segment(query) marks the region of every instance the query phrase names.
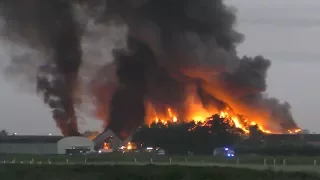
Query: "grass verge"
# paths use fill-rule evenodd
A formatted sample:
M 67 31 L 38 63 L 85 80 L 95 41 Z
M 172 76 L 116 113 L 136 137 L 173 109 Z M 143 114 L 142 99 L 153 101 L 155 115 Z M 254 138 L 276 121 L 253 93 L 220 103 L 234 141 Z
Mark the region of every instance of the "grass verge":
M 41 165 L 30 165 L 8 164 L 0 165 L 0 179 L 7 180 L 76 180 L 121 180 L 199 180 L 209 180 L 213 179 L 222 180 L 320 180 L 320 177 L 316 174 L 301 172 L 287 172 L 267 170 L 253 170 L 240 168 L 222 167 L 197 167 L 175 166 L 157 166 L 153 165 L 139 166 L 86 166 L 79 165 L 69 166 Z

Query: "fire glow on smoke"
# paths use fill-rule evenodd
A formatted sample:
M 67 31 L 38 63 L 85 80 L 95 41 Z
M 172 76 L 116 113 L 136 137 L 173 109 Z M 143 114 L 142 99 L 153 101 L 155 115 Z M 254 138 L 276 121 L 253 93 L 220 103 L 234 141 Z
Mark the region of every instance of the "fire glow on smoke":
M 301 128 L 283 130 L 279 131 L 267 128 L 268 124 L 267 120 L 263 121 L 262 117 L 256 118 L 260 120 L 249 119 L 236 113 L 230 108 L 226 108 L 223 110 L 208 110 L 202 107 L 201 102 L 197 100 L 198 99 L 194 97 L 190 97 L 187 105 L 190 111 L 187 113 L 186 120 L 179 119 L 179 113 L 175 112 L 172 107 L 168 107 L 166 113 L 158 113 L 154 107 L 150 103 L 146 103 L 147 105 L 147 115 L 145 119 L 146 124 L 150 126 L 153 123 L 160 123 L 164 125 L 168 125 L 168 123 L 193 122 L 192 121 L 196 124 L 200 126 L 205 124 L 209 117 L 215 114 L 219 115 L 220 118 L 224 118 L 230 125 L 240 129 L 247 134 L 250 133 L 250 126 L 257 126 L 262 133 L 271 134 L 278 134 L 287 133 L 292 134 L 301 132 Z
M 15 43 L 21 43 L 44 54 L 43 60 L 29 66 L 39 67 L 36 79 L 37 91 L 44 101 L 52 110 L 52 116 L 64 136 L 79 136 L 79 132 L 76 108 L 83 102 L 81 96 L 93 99 L 96 110 L 96 117 L 104 122 L 104 130 L 111 129 L 120 139 L 126 139 L 143 123 L 161 122 L 167 124 L 167 120 L 177 123 L 194 120 L 200 124 L 213 115 L 217 114 L 245 132 L 249 132 L 249 126 L 257 124 L 264 133 L 294 133 L 300 130 L 291 113 L 291 106 L 287 103 L 267 95 L 267 73 L 272 61 L 261 56 L 239 57 L 236 48 L 244 39 L 243 35 L 235 30 L 236 15 L 233 9 L 228 7 L 222 0 L 112 0 L 70 1 L 35 0 L 31 1 L 15 1 L 15 3 L 2 3 L 0 15 L 6 23 L 5 38 Z M 108 27 L 113 20 L 125 28 L 126 32 L 120 35 L 125 42 L 125 46 L 105 47 L 114 41 L 104 27 Z M 106 60 L 105 56 L 97 55 L 98 62 L 103 62 L 96 65 L 93 55 L 86 59 L 85 54 L 97 54 L 106 50 L 111 49 L 112 62 Z M 89 20 L 93 21 L 99 31 L 91 33 Z M 19 66 L 19 61 L 12 59 L 12 67 Z M 102 45 L 96 41 L 104 37 L 108 37 Z M 87 38 L 94 43 L 83 47 Z M 87 20 L 80 20 L 79 15 L 85 16 Z M 97 49 L 92 53 L 86 53 L 89 49 Z
M 231 125 L 232 125 L 246 133 L 250 133 L 249 127 L 257 125 L 258 127 L 262 132 L 267 134 L 288 133 L 292 134 L 301 132 L 301 129 L 297 128 L 298 129 L 287 130 L 287 132 L 278 132 L 267 129 L 258 123 L 258 122 L 247 119 L 234 114 L 235 113 L 229 110 L 228 110 L 217 112 L 211 112 L 211 113 L 203 109 L 199 110 L 201 111 L 196 112 L 188 118 L 187 122 L 189 122 L 193 121 L 197 124 L 199 125 L 203 125 L 206 121 L 208 117 L 212 116 L 214 114 L 218 114 L 220 118 L 224 118 Z M 153 123 L 160 123 L 164 125 L 166 125 L 170 122 L 171 123 L 179 123 L 178 116 L 177 114 L 173 112 L 171 108 L 167 108 L 167 114 L 163 115 L 157 115 L 155 112 L 155 116 L 150 118 L 151 119 L 147 120 L 147 124 L 150 125 Z

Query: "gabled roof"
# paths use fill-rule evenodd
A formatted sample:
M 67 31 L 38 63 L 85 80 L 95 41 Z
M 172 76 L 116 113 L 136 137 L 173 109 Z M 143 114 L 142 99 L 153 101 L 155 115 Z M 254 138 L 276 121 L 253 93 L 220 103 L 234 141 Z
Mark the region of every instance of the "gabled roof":
M 56 143 L 64 137 L 62 136 L 40 136 L 30 135 L 26 136 L 20 135 L 12 135 L 8 136 L 0 136 L 0 143 Z
M 94 137 L 93 141 L 95 145 L 95 147 L 100 147 L 108 137 L 112 136 L 114 138 L 112 139 L 117 139 L 119 142 L 120 140 L 116 135 L 111 129 L 108 129 L 102 133 L 95 138 Z
M 100 134 L 95 138 L 93 140 L 94 142 L 98 142 L 103 141 L 107 138 L 111 136 L 114 138 L 120 139 L 116 136 L 116 134 L 111 130 L 109 129 Z

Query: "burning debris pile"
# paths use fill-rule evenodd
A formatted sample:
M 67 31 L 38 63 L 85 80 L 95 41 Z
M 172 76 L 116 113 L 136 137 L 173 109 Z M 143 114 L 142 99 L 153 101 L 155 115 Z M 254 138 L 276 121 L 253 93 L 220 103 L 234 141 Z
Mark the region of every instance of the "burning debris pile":
M 107 24 L 111 21 L 127 26 L 127 48 L 113 50 L 114 60 L 102 66 L 97 74 L 88 85 L 91 89 L 89 96 L 94 97 L 98 117 L 104 121 L 106 128 L 112 129 L 122 140 L 131 135 L 134 130 L 143 122 L 164 121 L 168 120 L 173 122 L 186 121 L 193 121 L 200 122 L 215 114 L 228 119 L 239 128 L 248 131 L 246 125 L 258 124 L 261 130 L 270 133 L 287 133 L 298 132 L 299 128 L 292 117 L 289 103 L 282 103 L 277 99 L 268 97 L 265 93 L 267 86 L 266 81 L 267 71 L 271 64 L 269 60 L 261 56 L 239 58 L 236 51 L 236 47 L 243 39 L 243 35 L 235 31 L 234 26 L 236 18 L 231 8 L 227 7 L 221 0 L 98 0 L 85 1 L 39 0 L 26 1 L 22 0 L 13 2 L 8 0 L 2 2 L 5 6 L 2 10 L 2 14 L 7 23 L 8 29 L 18 35 L 32 47 L 40 49 L 51 56 L 46 61 L 45 67 L 40 68 L 43 76 L 38 76 L 38 89 L 43 92 L 45 101 L 53 109 L 54 119 L 64 135 L 78 135 L 74 108 L 77 92 L 78 80 L 82 78 L 78 76 L 79 68 L 87 68 L 81 65 L 82 60 L 81 41 L 84 32 L 74 14 L 73 5 L 77 4 L 87 11 L 91 19 L 95 19 L 96 24 Z M 48 77 L 56 80 L 51 82 Z M 43 73 L 42 69 L 48 69 Z

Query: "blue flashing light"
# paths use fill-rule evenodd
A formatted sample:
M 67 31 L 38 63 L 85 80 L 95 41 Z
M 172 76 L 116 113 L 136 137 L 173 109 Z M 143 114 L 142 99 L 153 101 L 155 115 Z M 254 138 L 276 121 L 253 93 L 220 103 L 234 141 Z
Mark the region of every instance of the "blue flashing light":
M 228 151 L 230 149 L 228 148 L 224 148 L 225 151 Z

